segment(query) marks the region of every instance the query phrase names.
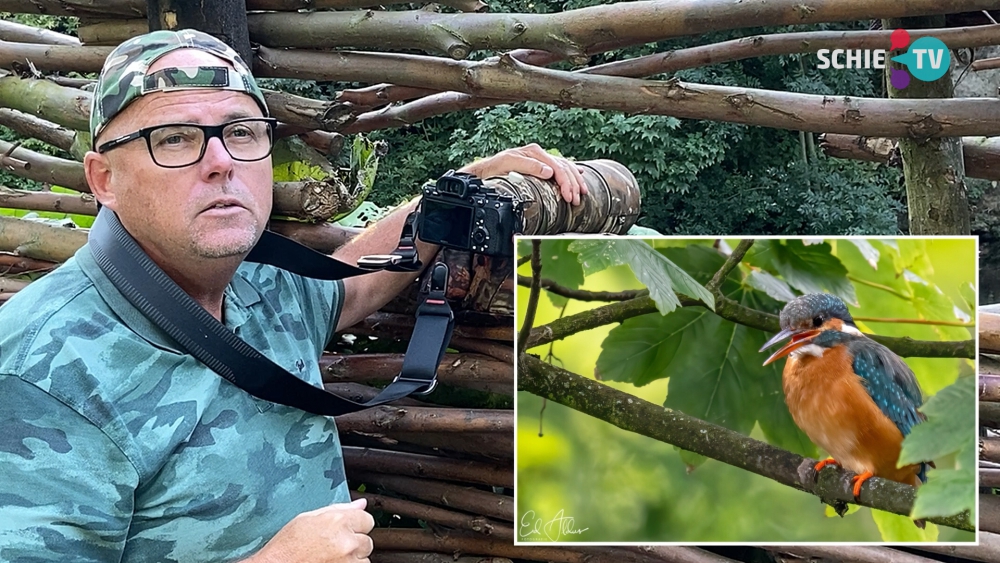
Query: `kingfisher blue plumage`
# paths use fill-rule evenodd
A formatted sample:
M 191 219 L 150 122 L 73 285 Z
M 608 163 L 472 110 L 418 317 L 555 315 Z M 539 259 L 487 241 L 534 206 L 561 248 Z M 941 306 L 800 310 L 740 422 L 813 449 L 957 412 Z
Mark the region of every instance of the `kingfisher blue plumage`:
M 916 410 L 922 403 L 921 392 L 913 372 L 901 358 L 887 348 L 864 335 L 857 327 L 843 301 L 829 294 L 809 294 L 794 299 L 785 306 L 780 315 L 780 331 L 762 347 L 761 352 L 786 339 L 791 340 L 767 359 L 765 365 L 787 356 L 783 377 L 783 387 L 788 407 L 795 422 L 811 440 L 833 456 L 816 464 L 816 471 L 829 464 L 837 464 L 855 472 L 853 494 L 857 498 L 865 480 L 877 476 L 917 486 L 925 480 L 926 463 L 896 468 L 903 439 L 925 417 Z

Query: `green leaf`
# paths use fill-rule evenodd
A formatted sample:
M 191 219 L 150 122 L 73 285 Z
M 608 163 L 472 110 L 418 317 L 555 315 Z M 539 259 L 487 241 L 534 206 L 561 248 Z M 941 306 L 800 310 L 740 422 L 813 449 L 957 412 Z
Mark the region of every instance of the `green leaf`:
M 904 440 L 898 466 L 902 466 L 925 461 L 931 461 L 948 454 L 972 449 L 975 443 L 975 425 L 976 403 L 974 378 L 964 377 L 942 390 L 927 401 L 919 410 L 927 416 L 927 420 L 916 425 Z
M 877 269 L 880 256 L 880 251 L 867 240 L 863 239 L 848 239 L 848 242 L 854 244 L 870 266 L 874 269 Z
M 637 279 L 649 289 L 651 298 L 655 301 L 658 309 L 664 315 L 676 309 L 680 304 L 675 291 L 700 300 L 714 310 L 714 296 L 687 273 L 645 242 L 640 240 L 619 240 L 586 239 L 573 241 L 569 246 L 570 251 L 577 252 L 585 274 L 590 275 L 616 265 L 629 265 Z
M 552 280 L 562 286 L 574 289 L 580 288 L 584 281 L 584 274 L 576 254 L 568 249 L 573 239 L 546 239 L 541 241 L 540 255 L 542 267 L 542 277 Z M 551 302 L 557 307 L 562 307 L 568 302 L 567 298 L 550 292 L 546 292 Z
M 857 303 L 854 287 L 847 278 L 847 270 L 837 257 L 832 255 L 830 243 L 804 245 L 801 240 L 764 240 L 758 242 L 752 247 L 747 259 L 751 264 L 780 275 L 790 285 L 805 294 L 826 292 L 836 295 L 849 303 Z
M 747 284 L 756 289 L 764 292 L 775 300 L 786 302 L 790 301 L 795 298 L 795 295 L 789 287 L 787 283 L 765 271 L 755 269 L 750 272 L 746 278 Z
M 959 458 L 966 458 L 972 463 L 963 463 L 960 469 L 935 469 L 928 472 L 928 482 L 918 488 L 916 498 L 911 516 L 917 518 L 941 517 L 955 515 L 967 510 L 974 514 L 976 499 L 976 479 L 973 452 L 964 450 L 960 453 Z M 971 521 L 976 522 L 975 517 L 971 517 Z
M 882 536 L 883 541 L 890 542 L 932 542 L 937 541 L 939 531 L 937 526 L 932 523 L 926 523 L 926 528 L 922 530 L 918 528 L 911 518 L 875 509 L 871 509 L 872 516 Z
M 346 227 L 351 227 L 364 228 L 389 214 L 394 209 L 390 207 L 381 208 L 369 201 L 365 201 L 346 216 L 342 217 L 336 221 L 336 224 Z
M 274 181 L 279 182 L 288 182 L 310 180 L 323 180 L 331 175 L 320 166 L 314 166 L 302 161 L 293 161 L 278 165 L 273 168 Z
M 603 343 L 596 369 L 603 379 L 628 382 L 641 386 L 657 379 L 669 377 L 668 392 L 664 405 L 746 434 L 758 423 L 768 440 L 777 445 L 804 455 L 815 455 L 815 448 L 793 422 L 786 406 L 781 388 L 781 372 L 777 365 L 763 366 L 764 356 L 757 351 L 769 337 L 766 333 L 727 321 L 707 310 L 699 308 L 683 308 L 666 315 L 646 315 L 629 319 L 610 331 Z M 685 249 L 671 248 L 662 250 L 672 261 L 699 280 L 707 279 L 724 263 L 724 257 L 714 248 L 693 245 Z M 740 283 L 738 270 L 733 270 L 720 288 L 725 295 L 745 306 L 773 312 L 781 307 L 778 303 Z M 687 463 L 695 466 L 697 460 L 685 458 Z
M 634 225 L 627 231 L 626 235 L 633 236 L 661 236 L 663 234 L 651 228 L 646 227 L 637 225 Z
M 975 295 L 975 286 L 970 282 L 961 285 L 959 289 L 962 298 L 966 306 L 965 311 L 975 311 L 977 302 Z

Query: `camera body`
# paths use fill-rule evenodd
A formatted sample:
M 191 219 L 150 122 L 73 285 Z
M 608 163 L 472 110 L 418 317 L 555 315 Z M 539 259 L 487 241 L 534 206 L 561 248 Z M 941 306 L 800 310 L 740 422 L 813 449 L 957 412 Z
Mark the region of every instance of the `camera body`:
M 418 222 L 417 235 L 423 241 L 461 250 L 465 250 L 492 256 L 514 256 L 513 234 L 522 232 L 522 204 L 511 195 L 486 186 L 477 176 L 450 171 L 435 182 L 424 186 Z

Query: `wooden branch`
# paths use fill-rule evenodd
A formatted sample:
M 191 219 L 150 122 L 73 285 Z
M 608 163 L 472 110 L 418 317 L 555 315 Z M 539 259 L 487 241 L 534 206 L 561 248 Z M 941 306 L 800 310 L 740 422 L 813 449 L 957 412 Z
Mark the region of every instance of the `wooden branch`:
M 785 545 L 781 546 L 764 547 L 768 550 L 795 555 L 800 557 L 848 561 L 852 563 L 937 563 L 936 559 L 923 557 L 887 547 L 838 545 L 818 545 L 802 546 Z
M 645 314 L 658 313 L 655 303 L 650 297 L 645 296 L 599 307 L 561 318 L 532 330 L 527 346 L 530 349 L 579 332 Z M 975 342 L 971 340 L 961 341 L 919 341 L 906 337 L 902 338 L 868 335 L 874 340 L 886 346 L 903 357 L 950 357 L 973 358 L 975 350 Z M 770 332 L 780 331 L 778 316 L 750 309 L 716 295 L 716 315 L 742 325 Z M 679 295 L 681 306 L 704 306 L 700 301 Z
M 335 9 L 341 10 L 393 5 L 407 3 L 406 0 L 393 0 L 374 2 L 374 0 L 247 0 L 247 10 L 295 11 L 302 10 Z M 488 9 L 487 5 L 479 0 L 438 0 L 436 4 L 451 7 L 464 12 L 480 12 Z
M 271 116 L 286 124 L 296 125 L 311 130 L 338 131 L 353 123 L 356 117 L 354 105 L 337 100 L 329 101 L 319 101 L 279 91 L 262 90 Z
M 987 438 L 979 437 L 979 458 L 983 460 L 1000 463 L 1000 438 Z
M 631 551 L 655 557 L 657 561 L 661 561 L 671 563 L 736 563 L 733 559 L 721 556 L 703 549 L 693 547 L 671 546 L 636 546 L 625 548 Z
M 978 546 L 954 546 L 932 545 L 922 545 L 917 549 L 930 552 L 987 563 L 994 563 L 1000 559 L 1000 537 L 995 534 L 980 530 L 978 537 L 979 541 Z
M 360 322 L 342 331 L 353 334 L 409 339 L 415 323 L 415 318 L 411 315 L 377 312 L 366 318 Z M 458 337 L 493 340 L 505 342 L 513 342 L 513 326 L 479 326 L 457 325 L 453 334 Z
M 472 516 L 416 502 L 370 493 L 360 493 L 352 491 L 351 495 L 352 501 L 362 497 L 368 500 L 367 509 L 370 512 L 378 510 L 418 519 L 453 528 L 467 530 L 481 534 L 514 542 L 514 531 L 512 527 L 494 522 L 483 516 Z
M 76 214 L 96 216 L 97 212 L 97 206 L 95 198 L 90 194 L 73 195 L 69 194 L 62 194 L 44 191 L 29 191 L 12 189 L 0 186 L 0 208 L 5 208 Z
M 9 217 L 0 216 L 0 251 L 16 252 L 19 256 L 53 262 L 64 262 L 76 252 L 86 242 L 87 233 L 80 229 L 53 226 L 42 223 Z
M 429 530 L 403 529 L 383 529 L 379 528 L 371 531 L 376 552 L 404 550 L 472 554 L 498 556 L 530 561 L 541 561 L 557 563 L 651 563 L 655 561 L 664 561 L 663 557 L 651 557 L 638 551 L 619 548 L 595 547 L 577 547 L 516 546 L 498 539 L 486 538 L 467 532 L 452 531 L 446 534 L 437 534 Z M 656 550 L 686 550 L 691 548 L 673 547 L 667 547 Z
M 439 93 L 438 91 L 421 88 L 403 87 L 390 84 L 378 84 L 364 88 L 344 90 L 337 93 L 337 100 L 349 103 L 360 109 L 370 109 Z
M 981 353 L 987 353 L 1000 354 L 1000 314 L 992 313 L 988 313 L 980 311 L 979 318 L 978 338 Z
M 444 553 L 396 551 L 379 551 L 370 555 L 370 559 L 372 563 L 513 563 L 510 559 L 493 557 L 485 558 L 478 556 L 455 557 L 453 554 Z
M 381 444 L 393 443 L 397 442 L 431 448 L 435 453 L 454 454 L 458 456 L 493 463 L 501 463 L 512 464 L 514 455 L 513 442 L 514 432 L 461 432 L 461 439 L 456 439 L 456 433 L 452 432 L 435 433 L 421 432 L 408 432 L 394 431 L 387 434 L 376 433 L 369 436 L 382 440 Z
M 1000 402 L 1000 375 L 986 374 L 981 373 L 978 377 L 979 385 L 979 397 L 980 401 L 991 402 Z
M 979 530 L 994 533 L 1000 533 L 1000 496 L 988 493 L 979 493 Z
M 25 288 L 30 283 L 27 281 L 0 276 L 0 294 L 11 293 L 15 293 Z
M 89 131 L 89 111 L 91 100 L 91 94 L 82 90 L 64 87 L 43 79 L 23 79 L 13 76 L 0 77 L 0 106 L 25 112 L 76 131 Z
M 877 162 L 898 167 L 902 165 L 895 140 L 882 137 L 865 137 L 853 135 L 831 134 L 822 134 L 820 138 L 820 147 L 828 156 Z M 964 137 L 963 142 L 963 153 L 967 176 L 991 180 L 1000 180 L 1000 140 L 980 137 Z
M 362 229 L 341 226 L 327 223 L 313 224 L 292 221 L 272 220 L 270 224 L 271 229 L 278 233 L 297 241 L 324 254 L 331 254 L 363 231 Z
M 915 487 L 879 478 L 872 478 L 863 485 L 860 498 L 855 501 L 849 480 L 853 474 L 840 468 L 822 471 L 818 474 L 811 468 L 815 462 L 736 432 L 655 404 L 543 362 L 526 354 L 519 356 L 518 389 L 558 402 L 577 411 L 605 421 L 628 431 L 653 438 L 772 479 L 787 486 L 813 494 L 828 503 L 853 503 L 903 515 L 910 515 L 915 495 Z M 957 516 L 929 521 L 965 530 L 975 531 L 967 512 Z
M 450 484 L 432 480 L 374 473 L 366 473 L 355 479 L 364 483 L 375 485 L 417 499 L 509 522 L 514 522 L 514 506 L 512 497 L 488 492 L 473 488 Z
M 458 459 L 385 450 L 344 446 L 343 451 L 344 463 L 348 472 L 379 472 L 398 475 L 512 488 L 514 484 L 513 467 Z
M 80 41 L 78 38 L 46 29 L 4 20 L 0 22 L 0 40 L 9 41 L 57 45 L 80 46 Z
M 88 21 L 79 26 L 76 31 L 77 35 L 84 44 L 90 46 L 104 46 L 113 47 L 130 38 L 150 32 L 149 22 L 147 18 L 140 19 L 119 19 Z
M 351 196 L 347 187 L 336 176 L 320 181 L 313 180 L 298 182 L 274 182 L 272 214 L 280 216 L 304 220 L 310 222 L 322 223 L 349 212 L 357 206 L 355 198 Z
M 971 66 L 971 70 L 977 71 L 993 69 L 1000 69 L 1000 56 L 995 58 L 983 59 L 973 62 Z
M 298 218 L 313 221 L 326 221 L 353 208 L 353 199 L 346 196 L 343 187 L 334 181 L 309 181 L 305 182 L 275 182 L 274 187 L 272 213 L 277 216 Z M 88 193 L 77 195 L 46 192 L 33 192 L 0 187 L 0 207 L 70 213 L 97 216 L 97 201 Z M 17 175 L 52 184 L 59 185 L 80 191 L 88 187 L 83 176 L 82 164 L 19 149 L 15 153 L 32 164 L 29 170 L 14 170 Z M 0 151 L 8 144 L 0 141 Z
M 23 161 L 29 165 L 20 169 L 12 170 L 14 174 L 43 183 L 65 187 L 81 192 L 89 193 L 90 189 L 85 177 L 82 163 L 59 158 L 32 151 L 15 145 L 5 141 L 0 140 L 0 154 L 7 155 Z
M 326 390 L 356 402 L 366 402 L 378 396 L 382 389 L 372 387 L 356 383 L 348 382 L 325 383 L 324 386 Z M 435 404 L 417 400 L 412 398 L 403 398 L 387 403 L 392 406 L 411 407 L 438 407 Z
M 0 251 L 13 251 L 25 257 L 62 263 L 75 253 L 86 241 L 86 234 L 83 230 L 52 226 L 10 217 L 0 217 Z M 298 226 L 287 228 L 288 222 L 272 221 L 271 225 L 275 230 L 308 246 L 316 243 L 320 248 L 312 247 L 318 251 L 329 253 L 336 245 L 346 243 L 354 234 L 347 229 L 329 224 Z M 68 198 L 80 198 L 80 196 L 52 194 L 48 198 L 54 201 L 62 201 Z M 477 348 L 482 353 L 488 353 L 494 348 L 478 346 L 472 343 L 471 348 Z M 54 211 L 68 208 L 65 203 L 61 203 L 50 209 Z M 7 199 L 6 203 L 16 204 L 17 199 Z M 32 205 L 31 209 L 38 209 L 44 205 Z M 460 343 L 468 339 L 457 338 Z
M 1000 429 L 1000 404 L 990 402 L 980 401 L 978 406 L 979 410 L 979 424 L 986 427 Z
M 514 419 L 513 410 L 401 407 L 378 406 L 358 412 L 336 417 L 336 424 L 341 433 L 354 432 L 369 433 L 414 432 L 484 432 L 513 433 Z
M 887 49 L 891 42 L 892 29 L 872 31 L 813 31 L 749 36 L 723 42 L 654 54 L 585 68 L 577 72 L 618 76 L 640 77 L 764 56 L 786 55 L 795 53 L 814 54 L 821 49 Z M 972 48 L 997 44 L 1000 40 L 1000 26 L 995 25 L 948 28 L 909 30 L 911 40 L 927 37 L 934 37 L 941 40 L 951 49 Z
M 32 13 L 52 15 L 90 17 L 119 17 L 146 18 L 146 3 L 141 0 L 102 0 L 98 3 L 91 0 L 0 0 L 0 10 L 16 13 Z M 373 0 L 247 0 L 246 5 L 248 11 L 274 10 L 279 11 L 289 11 L 327 9 L 355 9 L 408 3 L 403 0 L 388 0 L 373 3 Z M 436 4 L 452 7 L 460 11 L 475 12 L 485 10 L 488 6 L 479 0 L 437 0 Z
M 58 263 L 33 259 L 6 253 L 0 253 L 0 274 L 16 274 L 28 272 L 46 272 L 51 270 L 58 266 Z
M 334 133 L 323 131 L 318 131 L 314 130 L 301 133 L 298 135 L 306 144 L 315 149 L 325 156 L 330 157 L 338 155 L 343 148 L 346 137 L 338 133 Z
M 551 293 L 572 299 L 583 301 L 622 301 L 648 295 L 648 289 L 636 290 L 626 290 L 618 292 L 594 291 L 575 289 L 562 286 L 552 280 L 543 277 L 540 281 L 540 287 Z M 520 275 L 518 277 L 518 285 L 525 287 L 530 287 L 531 277 Z
M 0 105 L 34 115 L 68 128 L 79 131 L 89 131 L 89 116 L 92 93 L 86 91 L 58 85 L 51 81 L 43 79 L 22 79 L 14 76 L 0 77 Z M 271 115 L 280 121 L 312 130 L 337 131 L 354 121 L 353 106 L 347 103 L 318 101 L 282 92 L 264 90 L 263 94 Z M 45 47 L 41 49 L 59 50 L 60 60 L 49 57 L 33 60 L 41 70 L 74 70 L 82 72 L 99 72 L 107 53 L 96 47 Z M 10 66 L 10 50 L 16 48 L 19 53 L 21 49 L 33 50 L 41 46 L 0 42 L 0 54 L 7 53 L 0 62 L 0 66 Z
M 478 354 L 446 354 L 438 369 L 437 378 L 441 383 L 512 396 L 514 376 L 512 366 L 504 362 Z M 392 380 L 402 370 L 403 354 L 362 354 L 340 355 L 324 354 L 320 360 L 320 367 L 324 382 L 344 381 L 384 383 Z
M 978 467 L 979 481 L 979 486 L 981 487 L 1000 488 L 1000 469 Z
M 5 108 L 0 108 L 0 125 L 7 127 L 22 135 L 35 138 L 70 153 L 75 137 L 75 133 L 56 124 L 39 118 L 27 113 Z
M 44 72 L 56 70 L 75 70 L 79 72 L 99 72 L 108 54 L 112 51 L 113 47 L 82 47 L 78 45 L 49 45 L 1 40 L 0 45 L 0 67 L 11 69 L 17 66 L 26 67 L 28 60 L 39 71 Z
M 512 347 L 498 342 L 458 336 L 453 336 L 450 345 L 451 348 L 466 352 L 473 352 L 494 358 L 512 366 L 514 361 L 514 353 Z
M 954 99 L 888 99 L 836 97 L 668 81 L 657 81 L 574 73 L 528 66 L 507 55 L 482 62 L 454 61 L 427 56 L 363 53 L 278 50 L 261 47 L 258 52 L 257 74 L 261 76 L 331 80 L 390 82 L 401 85 L 461 92 L 481 97 L 517 101 L 536 101 L 567 107 L 579 107 L 729 122 L 796 130 L 917 138 L 1000 134 L 1000 99 L 982 98 Z
M 447 55 L 455 59 L 464 59 L 473 50 L 537 49 L 559 54 L 576 64 L 583 64 L 598 44 L 615 42 L 637 44 L 730 29 L 760 26 L 799 25 L 823 22 L 939 14 L 982 9 L 995 6 L 991 0 L 954 0 L 946 5 L 931 0 L 844 2 L 832 3 L 819 0 L 787 0 L 762 3 L 733 3 L 722 0 L 706 0 L 681 7 L 667 0 L 654 0 L 595 6 L 550 14 L 445 14 L 416 11 L 269 13 L 247 15 L 252 40 L 267 46 L 388 50 L 419 50 Z
M 15 13 L 31 13 L 58 16 L 118 16 L 145 17 L 145 4 L 139 0 L 102 0 L 98 2 L 91 0 L 0 0 L 0 10 Z

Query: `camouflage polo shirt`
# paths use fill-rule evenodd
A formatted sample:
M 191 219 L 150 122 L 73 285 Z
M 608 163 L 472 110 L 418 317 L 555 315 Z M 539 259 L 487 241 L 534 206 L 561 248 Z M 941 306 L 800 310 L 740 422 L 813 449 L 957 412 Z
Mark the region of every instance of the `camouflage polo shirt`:
M 95 263 L 86 245 L 70 261 L 13 297 L 0 312 L 0 561 L 200 562 L 233 561 L 253 553 L 297 514 L 336 502 L 350 502 L 334 420 L 253 398 L 177 348 L 171 340 L 128 305 Z M 318 357 L 336 326 L 342 303 L 343 283 L 307 279 L 270 266 L 243 263 L 225 292 L 224 317 L 225 325 L 285 369 L 319 385 Z M 123 320 L 107 304 L 120 301 L 137 314 Z

